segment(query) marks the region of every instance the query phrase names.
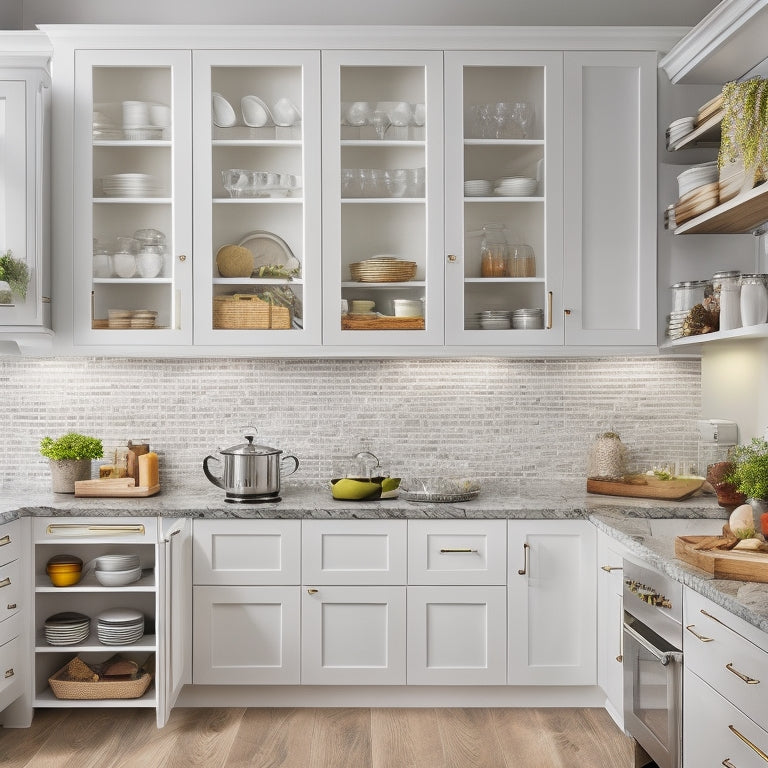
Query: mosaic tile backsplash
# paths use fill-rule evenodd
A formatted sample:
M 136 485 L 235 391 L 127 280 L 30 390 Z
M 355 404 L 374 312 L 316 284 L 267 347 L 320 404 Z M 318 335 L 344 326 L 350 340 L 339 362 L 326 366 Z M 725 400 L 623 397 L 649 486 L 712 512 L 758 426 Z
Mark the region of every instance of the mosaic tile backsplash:
M 207 487 L 201 461 L 216 449 L 242 443 L 245 424 L 258 428 L 257 442 L 297 454 L 302 466 L 285 483 L 316 484 L 345 472 L 356 451 L 373 451 L 391 476 L 467 476 L 521 485 L 529 478 L 572 480 L 585 477 L 589 446 L 599 431 L 617 431 L 627 447 L 632 470 L 674 462 L 695 463 L 701 400 L 700 362 L 693 359 L 629 358 L 593 359 L 350 360 L 138 359 L 92 358 L 60 359 L 0 358 L 0 395 L 4 427 L 0 450 L 0 489 L 46 490 L 51 486 L 47 461 L 38 454 L 40 438 L 76 431 L 103 438 L 105 446 L 145 440 L 160 454 L 161 483 L 170 487 Z

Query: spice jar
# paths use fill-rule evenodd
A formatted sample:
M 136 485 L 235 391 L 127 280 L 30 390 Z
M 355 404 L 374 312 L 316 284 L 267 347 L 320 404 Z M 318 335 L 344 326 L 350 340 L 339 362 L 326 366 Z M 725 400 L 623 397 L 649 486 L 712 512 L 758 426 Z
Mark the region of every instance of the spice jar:
M 719 310 L 719 331 L 730 330 L 741 327 L 740 292 L 740 271 L 721 271 L 715 273 L 712 278 L 713 292 L 716 306 Z
M 768 318 L 768 292 L 763 274 L 742 274 L 740 280 L 740 308 L 741 322 L 743 326 L 750 326 L 765 323 Z
M 484 225 L 480 249 L 481 263 L 481 277 L 503 277 L 507 275 L 507 264 L 509 256 L 509 251 L 503 226 L 496 224 Z

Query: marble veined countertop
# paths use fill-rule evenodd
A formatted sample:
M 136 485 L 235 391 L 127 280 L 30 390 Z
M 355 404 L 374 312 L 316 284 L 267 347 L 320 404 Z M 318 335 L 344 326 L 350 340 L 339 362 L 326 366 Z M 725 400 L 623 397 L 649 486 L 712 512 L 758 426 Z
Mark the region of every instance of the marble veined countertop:
M 588 519 L 599 529 L 623 543 L 632 553 L 762 630 L 768 633 L 768 584 L 715 579 L 708 574 L 677 559 L 674 554 L 674 537 L 692 532 L 717 533 L 728 513 L 718 506 L 713 496 L 702 495 L 680 502 L 670 502 L 602 496 L 587 494 L 583 482 L 556 485 L 532 483 L 514 486 L 484 486 L 476 499 L 458 504 L 429 504 L 395 499 L 355 502 L 333 500 L 328 487 L 283 485 L 280 502 L 263 504 L 234 504 L 225 502 L 223 491 L 214 487 L 164 489 L 156 496 L 145 498 L 76 498 L 70 495 L 39 492 L 3 491 L 0 500 L 0 524 L 22 516 L 92 517 L 137 516 L 190 517 L 213 519 L 360 519 L 383 518 L 406 519 L 461 519 L 484 518 L 519 519 Z

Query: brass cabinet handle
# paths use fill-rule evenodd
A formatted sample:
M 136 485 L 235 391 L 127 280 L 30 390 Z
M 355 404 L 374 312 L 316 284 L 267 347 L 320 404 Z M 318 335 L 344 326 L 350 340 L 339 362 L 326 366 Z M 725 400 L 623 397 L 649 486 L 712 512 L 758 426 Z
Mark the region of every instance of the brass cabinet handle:
M 727 768 L 737 768 L 737 766 L 731 762 L 729 758 L 725 758 L 722 762 L 721 764 Z
M 549 291 L 547 295 L 547 318 L 546 329 L 552 329 L 553 325 L 553 292 Z
M 318 593 L 319 590 L 314 588 L 310 588 L 307 590 L 308 594 L 312 595 Z
M 609 573 L 613 571 L 614 570 L 623 570 L 623 566 L 616 566 L 604 565 L 600 567 L 604 571 Z
M 464 548 L 441 548 L 440 551 L 441 554 L 446 553 L 478 553 L 478 549 Z
M 15 673 L 13 668 L 10 668 L 6 670 L 4 674 L 4 678 L 7 679 L 14 676 Z
M 693 624 L 686 626 L 686 630 L 690 632 L 699 640 L 702 642 L 712 642 L 714 639 L 710 637 L 706 637 L 700 634 L 692 628 L 696 626 Z
M 709 613 L 704 609 L 700 609 L 700 613 L 708 618 L 713 620 L 722 625 L 730 629 L 730 627 L 722 621 L 713 615 Z
M 187 257 L 185 254 L 180 254 L 178 257 L 179 261 L 181 262 L 185 262 Z
M 768 763 L 768 755 L 759 748 L 754 744 L 745 736 L 736 729 L 732 724 L 727 727 L 750 748 L 766 762 Z
M 0 580 L 0 588 L 4 587 L 9 586 L 11 585 L 11 581 L 10 577 L 5 577 L 4 579 Z
M 7 534 L 0 538 L 0 546 L 4 546 L 10 544 L 11 542 L 11 538 L 9 534 Z
M 452 254 L 448 254 L 447 256 L 447 260 L 452 263 L 456 262 L 458 260 L 457 259 L 456 255 Z
M 65 524 L 49 524 L 45 532 L 50 535 L 98 536 L 104 535 L 125 534 L 145 534 L 145 526 L 141 524 L 111 525 L 107 524 L 101 525 Z
M 17 604 L 15 603 L 10 603 L 8 604 L 7 605 L 7 610 L 14 610 L 17 608 Z
M 527 542 L 523 544 L 524 552 L 524 564 L 523 568 L 518 570 L 518 575 L 526 575 L 529 563 L 529 554 L 530 546 Z
M 726 665 L 726 669 L 734 674 L 746 683 L 752 685 L 759 684 L 760 680 L 751 677 L 740 672 L 733 667 L 733 663 L 731 662 Z

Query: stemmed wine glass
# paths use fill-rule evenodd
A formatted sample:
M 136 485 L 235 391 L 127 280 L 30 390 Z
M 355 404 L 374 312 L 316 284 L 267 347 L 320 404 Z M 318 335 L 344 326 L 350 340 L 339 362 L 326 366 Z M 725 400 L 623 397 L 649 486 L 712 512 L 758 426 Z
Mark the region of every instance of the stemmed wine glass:
M 528 138 L 528 132 L 532 124 L 534 115 L 533 106 L 527 102 L 517 102 L 512 105 L 512 118 L 520 127 L 524 138 Z
M 509 104 L 504 102 L 499 102 L 495 104 L 492 115 L 492 119 L 496 126 L 495 133 L 495 138 L 500 139 L 505 138 L 509 122 L 512 117 L 512 110 Z
M 382 110 L 378 110 L 374 112 L 370 122 L 375 129 L 379 140 L 383 140 L 387 131 L 391 124 L 391 121 L 388 113 Z

